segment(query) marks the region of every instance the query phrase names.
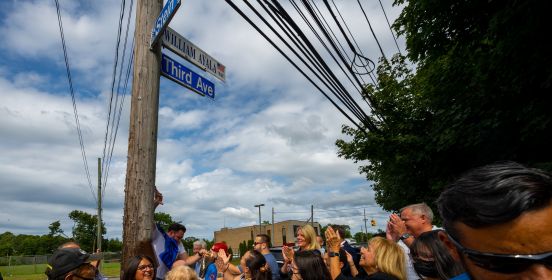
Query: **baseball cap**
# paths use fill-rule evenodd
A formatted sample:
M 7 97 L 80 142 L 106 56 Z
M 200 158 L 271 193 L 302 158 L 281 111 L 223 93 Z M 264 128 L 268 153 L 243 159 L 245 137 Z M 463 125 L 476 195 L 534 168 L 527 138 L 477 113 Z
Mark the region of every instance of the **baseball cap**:
M 49 279 L 55 279 L 66 274 L 84 264 L 101 258 L 100 254 L 95 254 L 91 255 L 82 250 L 78 248 L 63 248 L 55 251 L 48 263 L 48 268 L 46 273 Z

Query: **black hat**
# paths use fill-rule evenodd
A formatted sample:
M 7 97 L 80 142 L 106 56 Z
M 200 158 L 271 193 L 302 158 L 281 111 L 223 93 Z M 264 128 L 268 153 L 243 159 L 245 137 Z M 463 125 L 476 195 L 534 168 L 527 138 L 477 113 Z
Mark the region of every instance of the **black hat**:
M 100 255 L 91 255 L 82 250 L 78 248 L 63 248 L 55 251 L 50 260 L 48 264 L 48 269 L 46 273 L 49 279 L 55 279 L 66 274 L 71 271 L 77 268 L 83 264 L 95 260 L 99 259 Z

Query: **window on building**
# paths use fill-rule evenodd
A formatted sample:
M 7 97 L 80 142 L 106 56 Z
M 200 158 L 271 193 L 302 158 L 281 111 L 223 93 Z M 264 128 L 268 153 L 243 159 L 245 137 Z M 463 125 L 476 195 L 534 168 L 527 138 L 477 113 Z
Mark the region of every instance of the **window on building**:
M 283 244 L 287 243 L 286 234 L 286 228 L 284 227 L 282 227 L 282 240 Z
M 294 237 L 297 237 L 297 232 L 300 226 L 298 225 L 294 225 L 293 228 L 293 233 Z

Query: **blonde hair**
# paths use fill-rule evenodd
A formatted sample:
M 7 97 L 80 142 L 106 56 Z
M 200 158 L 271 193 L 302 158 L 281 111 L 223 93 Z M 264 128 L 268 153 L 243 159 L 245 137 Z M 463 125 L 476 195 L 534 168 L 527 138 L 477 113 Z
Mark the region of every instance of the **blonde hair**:
M 314 229 L 311 225 L 307 224 L 303 226 L 298 228 L 297 233 L 300 229 L 305 238 L 305 240 L 308 244 L 306 248 L 307 250 L 311 250 L 320 249 L 320 245 L 317 241 L 317 235 Z
M 373 245 L 376 266 L 378 271 L 394 276 L 401 280 L 406 279 L 406 264 L 405 255 L 403 251 L 399 245 L 394 242 L 381 237 L 375 237 L 370 239 L 368 245 Z
M 182 265 L 174 267 L 165 275 L 165 280 L 199 280 L 199 279 L 194 270 L 189 267 L 189 266 L 185 265 Z

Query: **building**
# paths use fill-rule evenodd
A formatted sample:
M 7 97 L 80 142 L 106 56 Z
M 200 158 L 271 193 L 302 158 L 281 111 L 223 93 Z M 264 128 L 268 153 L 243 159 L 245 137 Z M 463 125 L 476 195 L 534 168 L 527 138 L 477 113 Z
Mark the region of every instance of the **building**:
M 261 229 L 260 233 L 264 233 L 271 237 L 272 246 L 281 246 L 285 243 L 295 243 L 296 232 L 299 227 L 305 225 L 305 221 L 293 220 L 288 220 L 276 223 L 274 225 L 270 224 L 261 225 Z M 254 240 L 255 236 L 259 233 L 259 224 L 255 225 L 237 228 L 232 228 L 224 227 L 214 233 L 215 242 L 226 242 L 230 249 L 231 247 L 234 252 L 238 252 L 239 244 L 245 241 Z M 316 221 L 313 226 L 318 235 L 320 233 L 320 225 Z

